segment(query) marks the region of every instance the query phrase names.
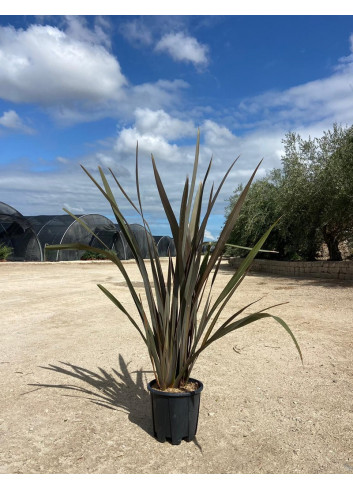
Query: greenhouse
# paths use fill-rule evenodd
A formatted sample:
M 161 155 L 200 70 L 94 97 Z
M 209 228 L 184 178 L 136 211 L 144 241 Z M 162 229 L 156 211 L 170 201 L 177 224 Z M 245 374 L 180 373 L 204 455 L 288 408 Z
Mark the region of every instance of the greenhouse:
M 119 225 L 115 223 L 115 231 L 109 230 L 111 229 L 96 233 L 99 238 L 106 244 L 108 248 L 116 252 L 118 257 L 122 260 L 128 260 L 134 258 L 132 251 Z M 149 257 L 149 247 L 152 247 L 154 238 L 142 225 L 134 223 L 136 224 L 129 224 L 128 226 L 134 237 L 141 252 L 141 256 L 145 259 Z M 101 242 L 94 237 L 91 243 L 91 246 L 102 248 Z M 161 256 L 168 256 L 167 255 L 159 255 Z
M 112 223 L 114 227 L 107 229 L 103 229 L 99 230 L 95 233 L 97 237 L 92 237 L 90 244 L 90 246 L 102 249 L 104 247 L 102 242 L 106 245 L 105 248 L 109 249 L 115 252 L 120 260 L 126 260 L 126 255 L 127 243 L 125 238 L 119 226 L 119 225 Z
M 0 243 L 12 248 L 12 253 L 8 259 L 12 261 L 69 261 L 80 260 L 86 251 L 72 250 L 45 250 L 46 245 L 66 244 L 79 242 L 100 249 L 106 248 L 114 251 L 121 260 L 126 260 L 135 258 L 119 225 L 114 223 L 104 216 L 97 214 L 89 214 L 78 216 L 95 235 L 95 236 L 70 215 L 50 215 L 24 216 L 14 208 L 4 203 L 0 203 Z M 141 256 L 145 259 L 149 257 L 149 250 L 155 242 L 160 257 L 170 256 L 175 256 L 175 248 L 173 239 L 167 236 L 152 236 L 141 224 L 129 224 L 128 226 L 140 248 Z
M 175 256 L 176 252 L 174 241 L 171 237 L 167 236 L 153 236 L 154 239 L 157 246 L 158 254 L 161 257 L 166 257 L 170 254 L 171 256 Z
M 37 235 L 44 253 L 44 245 L 63 244 L 78 242 L 103 248 L 97 239 L 77 221 L 69 215 L 41 215 L 39 216 L 31 216 L 27 217 Z M 87 214 L 85 215 L 77 216 L 96 234 L 103 240 L 103 234 L 106 239 L 109 238 L 107 245 L 108 246 L 114 242 L 114 237 L 116 233 L 115 225 L 107 218 L 98 214 Z M 66 250 L 52 251 L 46 250 L 44 259 L 50 261 L 66 261 L 79 260 L 85 252 L 77 250 Z
M 0 244 L 2 244 L 12 248 L 12 252 L 8 259 L 10 261 L 43 261 L 43 254 L 41 246 L 35 231 L 31 225 L 30 221 L 14 208 L 7 204 L 0 202 Z
M 129 228 L 134 236 L 140 249 L 141 255 L 144 259 L 149 257 L 149 247 L 152 248 L 153 244 L 153 237 L 142 225 L 138 224 L 129 224 Z M 126 246 L 125 253 L 125 259 L 134 259 L 130 246 L 125 242 Z

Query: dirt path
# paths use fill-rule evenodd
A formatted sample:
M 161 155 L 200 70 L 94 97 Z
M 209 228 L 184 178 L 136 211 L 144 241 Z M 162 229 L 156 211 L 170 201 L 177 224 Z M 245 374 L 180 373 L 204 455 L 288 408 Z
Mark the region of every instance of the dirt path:
M 104 283 L 132 311 L 132 304 L 126 287 L 115 266 L 109 263 L 77 263 L 0 263 L 1 306 L 0 403 L 0 473 L 349 473 L 353 473 L 353 285 L 333 281 L 309 280 L 250 275 L 243 282 L 224 317 L 253 300 L 263 297 L 260 307 L 286 301 L 290 302 L 273 310 L 291 326 L 304 353 L 304 368 L 288 334 L 273 320 L 264 320 L 220 340 L 202 354 L 192 374 L 204 382 L 196 441 L 173 446 L 168 443 L 160 444 L 153 438 L 149 397 L 145 386 L 153 376 L 142 340 L 120 311 L 98 290 L 95 283 Z M 232 271 L 224 265 L 216 282 L 219 289 L 228 280 Z M 129 274 L 136 283 L 142 282 L 134 264 L 128 263 Z

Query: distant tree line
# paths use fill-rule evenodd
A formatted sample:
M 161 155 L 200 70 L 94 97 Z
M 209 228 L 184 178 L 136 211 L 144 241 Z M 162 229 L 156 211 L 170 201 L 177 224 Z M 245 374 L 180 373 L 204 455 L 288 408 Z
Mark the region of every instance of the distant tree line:
M 255 181 L 250 190 L 235 227 L 228 243 L 252 247 L 263 234 L 277 219 L 281 218 L 266 242 L 264 247 L 269 250 L 276 250 L 279 254 L 262 254 L 261 258 L 267 258 L 287 260 L 315 260 L 323 243 L 327 245 L 330 260 L 342 260 L 339 244 L 345 240 L 353 247 L 353 126 L 344 128 L 336 123 L 332 129 L 324 132 L 322 137 L 304 140 L 298 133 L 288 132 L 283 140 L 284 150 L 281 168 L 273 170 L 264 177 Z M 226 211 L 227 216 L 244 187 L 240 184 L 230 198 Z

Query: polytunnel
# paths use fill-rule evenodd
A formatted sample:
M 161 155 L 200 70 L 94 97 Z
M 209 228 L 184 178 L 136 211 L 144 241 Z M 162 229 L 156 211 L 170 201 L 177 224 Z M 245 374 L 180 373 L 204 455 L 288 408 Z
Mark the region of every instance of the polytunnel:
M 122 232 L 117 224 L 113 224 L 113 228 L 106 229 L 100 230 L 96 232 L 97 238 L 93 236 L 90 245 L 97 248 L 103 248 L 102 243 L 98 240 L 101 240 L 106 246 L 109 249 L 116 252 L 117 255 L 120 260 L 125 260 L 127 244 Z
M 12 248 L 12 253 L 8 258 L 9 261 L 43 261 L 43 252 L 38 238 L 29 220 L 11 206 L 0 201 L 0 244 L 3 244 Z
M 133 235 L 139 247 L 141 254 L 142 258 L 144 259 L 149 257 L 149 247 L 152 248 L 153 244 L 153 237 L 149 232 L 145 230 L 144 226 L 137 224 L 129 224 L 128 226 Z M 134 257 L 131 249 L 124 237 L 125 251 L 125 259 L 133 259 Z
M 170 256 L 175 256 L 176 252 L 174 241 L 171 237 L 167 236 L 153 236 L 154 239 L 157 247 L 158 253 L 160 257 L 168 257 L 170 252 Z
M 114 230 L 111 229 L 107 230 L 103 230 L 96 233 L 99 238 L 111 249 L 116 252 L 118 257 L 122 260 L 134 259 L 132 251 L 123 233 L 119 224 L 114 224 Z M 145 228 L 139 224 L 128 224 L 128 226 L 138 244 L 141 254 L 144 259 L 149 257 L 148 240 L 152 248 L 153 239 L 149 232 L 146 233 Z M 93 237 L 93 238 L 90 244 L 92 246 L 101 248 L 102 246 L 97 238 Z
M 82 225 L 69 215 L 42 215 L 38 216 L 31 216 L 27 217 L 33 228 L 36 232 L 43 250 L 46 244 L 50 245 L 57 244 L 80 243 L 90 245 L 96 240 L 95 245 L 100 248 L 104 248 L 92 235 L 89 231 L 85 229 Z M 87 214 L 78 216 L 95 234 L 103 236 L 104 232 L 106 239 L 108 236 L 112 238 L 115 233 L 115 225 L 107 217 L 97 214 Z M 45 250 L 45 260 L 52 261 L 64 261 L 79 260 L 86 251 L 76 250 L 57 250 L 59 251 Z

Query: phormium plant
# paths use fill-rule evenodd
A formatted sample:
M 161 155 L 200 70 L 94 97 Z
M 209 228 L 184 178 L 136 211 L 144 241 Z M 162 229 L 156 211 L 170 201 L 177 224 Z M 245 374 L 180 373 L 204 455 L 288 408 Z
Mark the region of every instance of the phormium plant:
M 205 187 L 212 163 L 211 159 L 204 177 L 195 190 L 198 167 L 200 135 L 198 131 L 194 165 L 191 181 L 186 177 L 178 218 L 172 208 L 152 155 L 152 162 L 155 179 L 160 198 L 170 226 L 176 249 L 175 259 L 169 256 L 166 273 L 162 268 L 156 246 L 149 241 L 149 260 L 143 260 L 136 240 L 120 210 L 103 170 L 99 167 L 102 185 L 81 165 L 86 173 L 108 201 L 132 252 L 143 281 L 148 306 L 147 310 L 131 281 L 122 261 L 96 236 L 105 249 L 94 248 L 80 243 L 46 246 L 50 249 L 72 249 L 89 251 L 101 254 L 115 263 L 125 279 L 137 311 L 137 316 L 129 312 L 115 296 L 102 285 L 97 285 L 104 293 L 126 316 L 139 333 L 147 347 L 158 386 L 162 390 L 172 387 L 182 387 L 187 383 L 197 358 L 212 343 L 226 335 L 249 324 L 264 318 L 273 318 L 287 331 L 293 340 L 301 358 L 303 358 L 298 344 L 288 325 L 280 318 L 267 312 L 270 307 L 244 315 L 245 311 L 257 301 L 244 306 L 225 321 L 220 320 L 221 313 L 243 280 L 253 261 L 276 223 L 272 225 L 251 250 L 218 296 L 212 300 L 211 295 L 228 237 L 239 215 L 241 208 L 260 163 L 255 170 L 229 215 L 217 242 L 204 253 L 203 249 L 206 226 L 210 215 L 223 184 L 238 158 L 233 162 L 216 190 L 213 185 L 207 198 L 206 212 L 201 216 Z M 136 183 L 138 204 L 133 203 L 110 168 L 110 173 L 123 195 L 142 219 L 146 232 L 151 232 L 145 219 L 141 201 L 138 168 L 138 145 L 136 151 Z M 84 222 L 64 209 L 93 234 Z

